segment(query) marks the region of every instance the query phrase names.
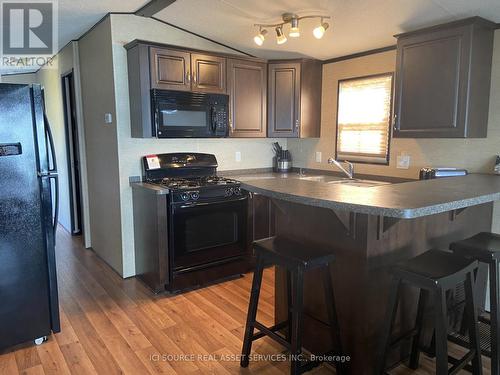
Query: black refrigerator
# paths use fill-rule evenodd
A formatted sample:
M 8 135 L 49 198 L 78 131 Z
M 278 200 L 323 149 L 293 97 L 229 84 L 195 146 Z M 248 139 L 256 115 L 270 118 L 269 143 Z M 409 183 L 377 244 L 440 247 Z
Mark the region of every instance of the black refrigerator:
M 57 197 L 58 193 L 57 172 L 52 136 L 48 122 L 44 112 L 43 91 L 39 85 L 0 84 L 0 350 L 13 345 L 30 341 L 40 344 L 45 337 L 60 330 L 55 254 L 55 231 L 57 223 Z

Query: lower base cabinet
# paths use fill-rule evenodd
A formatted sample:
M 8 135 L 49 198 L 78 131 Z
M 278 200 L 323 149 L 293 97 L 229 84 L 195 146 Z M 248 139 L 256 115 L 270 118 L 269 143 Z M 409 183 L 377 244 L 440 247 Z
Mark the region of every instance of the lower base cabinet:
M 251 194 L 249 214 L 250 216 L 249 224 L 250 222 L 250 238 L 254 241 L 270 237 L 275 234 L 275 208 L 271 199 L 256 193 Z

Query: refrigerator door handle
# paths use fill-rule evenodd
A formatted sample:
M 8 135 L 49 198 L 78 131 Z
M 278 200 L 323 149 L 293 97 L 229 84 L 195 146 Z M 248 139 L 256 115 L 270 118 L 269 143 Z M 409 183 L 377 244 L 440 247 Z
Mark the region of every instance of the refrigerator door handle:
M 51 130 L 49 121 L 46 114 L 44 112 L 44 117 L 45 129 L 49 143 L 50 150 L 51 154 L 52 163 L 52 167 L 51 169 L 49 165 L 49 172 L 56 172 L 57 174 L 57 164 L 55 150 L 53 136 Z
M 55 196 L 53 201 L 55 202 L 54 212 L 53 223 L 53 227 L 54 243 L 55 245 L 56 239 L 56 233 L 58 221 L 59 205 L 59 184 L 58 177 L 57 173 L 52 173 L 48 176 L 50 180 L 54 180 L 55 184 Z M 51 195 L 52 193 L 52 188 L 51 190 Z
M 47 175 L 50 180 L 54 180 L 55 184 L 55 196 L 53 200 L 55 206 L 54 207 L 53 226 L 54 244 L 56 240 L 56 233 L 58 221 L 59 207 L 59 184 L 57 170 L 57 164 L 54 143 L 49 121 L 46 114 L 44 112 L 44 117 L 45 129 L 49 143 L 50 150 L 51 154 L 52 164 L 52 168 L 49 167 L 49 172 Z M 52 188 L 51 193 L 52 195 Z

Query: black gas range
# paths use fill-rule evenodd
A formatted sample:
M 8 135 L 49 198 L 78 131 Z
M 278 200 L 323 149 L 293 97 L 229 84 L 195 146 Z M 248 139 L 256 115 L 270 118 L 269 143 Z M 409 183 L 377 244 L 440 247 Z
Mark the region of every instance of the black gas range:
M 238 181 L 227 178 L 213 175 L 203 176 L 187 178 L 183 177 L 167 177 L 160 180 L 150 181 L 151 182 L 167 188 L 172 192 L 172 202 L 202 202 L 214 199 L 224 199 L 237 197 L 241 197 L 243 194 Z
M 154 256 L 165 257 L 157 261 L 166 265 L 158 277 L 163 280 L 166 290 L 177 291 L 194 288 L 249 271 L 250 258 L 248 231 L 248 193 L 242 190 L 238 181 L 223 177 L 217 175 L 217 161 L 214 155 L 198 153 L 172 153 L 144 156 L 143 161 L 145 185 L 163 189 L 164 201 L 166 219 L 164 224 L 159 223 L 155 224 L 161 233 L 157 234 L 164 242 L 165 251 L 153 248 Z M 136 263 L 143 264 L 152 258 L 144 244 L 140 244 L 143 254 L 137 254 L 138 245 L 136 241 Z M 141 226 L 138 222 L 147 222 L 151 218 L 144 218 L 133 223 L 137 230 Z M 134 196 L 134 213 L 141 210 Z M 144 202 L 143 205 L 151 205 L 151 202 Z M 152 289 L 158 289 L 157 285 Z

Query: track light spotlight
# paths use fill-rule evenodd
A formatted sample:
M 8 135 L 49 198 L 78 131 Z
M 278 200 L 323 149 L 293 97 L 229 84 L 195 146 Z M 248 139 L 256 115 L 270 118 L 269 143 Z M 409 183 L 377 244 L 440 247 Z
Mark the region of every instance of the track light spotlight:
M 259 32 L 259 34 L 254 37 L 254 41 L 258 46 L 262 46 L 264 41 L 265 41 L 265 35 L 267 34 L 267 30 L 263 29 L 260 29 Z
M 313 30 L 313 34 L 316 39 L 321 39 L 325 33 L 326 30 L 328 29 L 329 25 L 328 23 L 321 21 L 321 24 Z
M 296 17 L 295 17 L 291 19 L 291 27 L 290 29 L 289 36 L 294 38 L 300 36 L 299 23 L 299 19 Z
M 280 45 L 285 43 L 287 40 L 287 39 L 283 32 L 282 26 L 278 26 L 277 28 L 276 26 L 277 44 L 279 44 Z

